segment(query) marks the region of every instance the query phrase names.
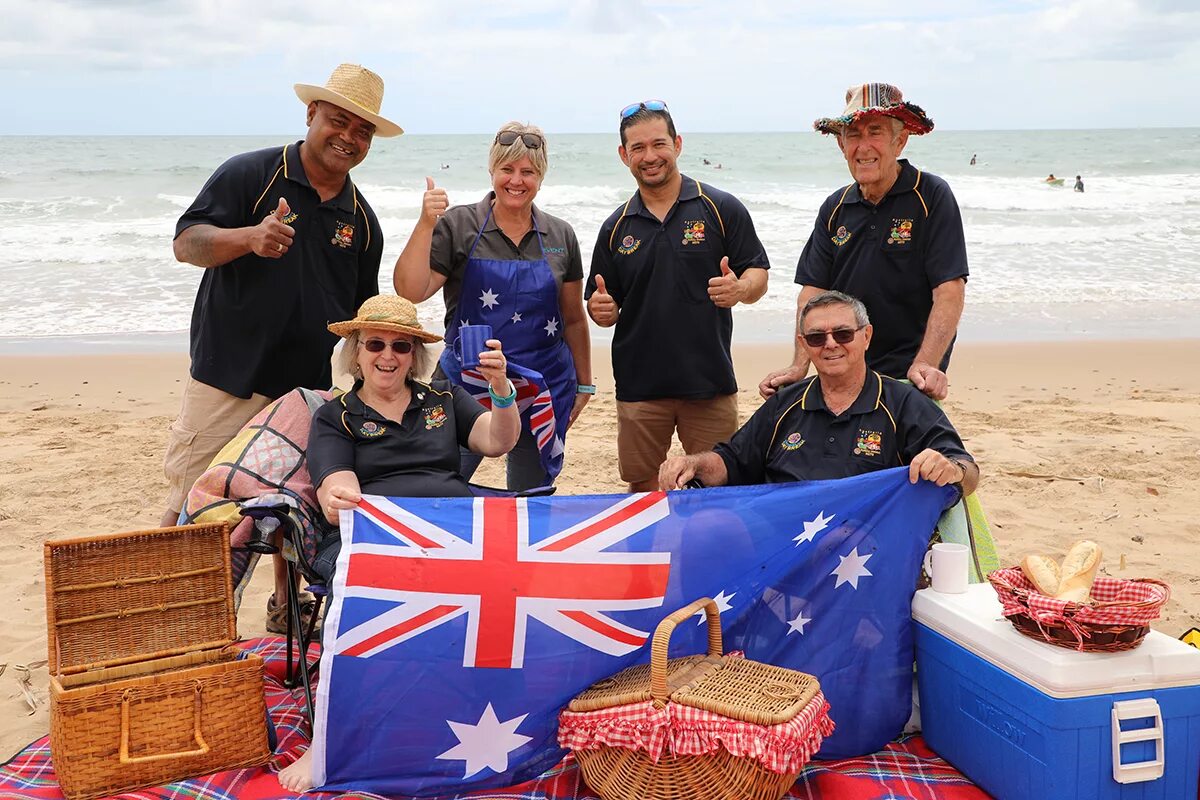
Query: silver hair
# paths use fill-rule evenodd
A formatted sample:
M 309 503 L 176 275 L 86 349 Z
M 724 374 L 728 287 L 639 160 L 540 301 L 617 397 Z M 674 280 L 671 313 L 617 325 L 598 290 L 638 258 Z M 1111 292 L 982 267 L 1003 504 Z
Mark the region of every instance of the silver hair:
M 548 158 L 546 138 L 542 129 L 534 125 L 511 121 L 503 125 L 497 132 L 497 135 L 506 131 L 535 134 L 541 138 L 542 146 L 537 148 L 528 148 L 519 137 L 511 145 L 502 145 L 497 142 L 493 143 L 489 152 L 488 169 L 490 174 L 501 166 L 516 161 L 527 155 L 534 169 L 543 180 L 548 169 Z
M 901 133 L 905 130 L 905 125 L 903 121 L 896 117 L 890 116 L 886 116 L 891 124 L 893 138 L 899 137 Z M 843 124 L 838 132 L 838 136 L 844 143 L 844 133 L 851 126 Z
M 361 379 L 358 368 L 358 347 L 361 341 L 361 330 L 353 330 L 345 337 L 341 348 L 334 357 L 333 366 L 335 380 L 340 375 L 350 375 L 356 380 Z M 414 345 L 412 353 L 412 364 L 407 379 L 415 379 L 427 381 L 432 368 L 432 357 L 424 342 L 414 338 Z
M 799 331 L 803 333 L 804 322 L 809 312 L 818 308 L 839 305 L 848 307 L 853 311 L 857 326 L 862 327 L 870 324 L 869 316 L 864 304 L 860 300 L 844 293 L 833 290 L 827 290 L 816 295 L 808 300 L 801 311 L 798 324 Z

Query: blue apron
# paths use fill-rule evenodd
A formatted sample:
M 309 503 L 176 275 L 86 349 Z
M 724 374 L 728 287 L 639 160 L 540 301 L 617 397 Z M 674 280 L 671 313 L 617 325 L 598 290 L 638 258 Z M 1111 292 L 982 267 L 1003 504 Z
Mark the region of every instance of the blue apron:
M 559 300 L 559 288 L 546 257 L 543 238 L 534 215 L 533 226 L 538 238 L 542 258 L 531 261 L 475 258 L 473 254 L 492 215 L 491 208 L 469 251 L 456 314 L 445 334 L 446 346 L 438 364 L 449 380 L 464 387 L 486 407 L 491 408 L 488 383 L 477 369 L 463 370 L 461 360 L 455 352 L 459 326 L 466 324 L 488 324 L 501 342 L 508 363 L 507 372 L 516 389 L 523 429 L 531 431 L 538 446 L 541 464 L 551 483 L 562 469 L 566 428 L 578 388 L 573 359 L 563 337 L 563 321 Z

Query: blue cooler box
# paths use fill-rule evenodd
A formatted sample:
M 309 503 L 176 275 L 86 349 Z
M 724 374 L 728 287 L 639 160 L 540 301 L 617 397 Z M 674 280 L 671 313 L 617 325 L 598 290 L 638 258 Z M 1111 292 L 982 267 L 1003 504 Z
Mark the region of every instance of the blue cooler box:
M 991 584 L 977 584 L 963 594 L 944 594 L 922 589 L 914 598 L 920 716 L 924 737 L 931 748 L 998 800 L 1150 800 L 1195 800 L 1200 773 L 1200 651 L 1153 630 L 1138 648 L 1120 653 L 1082 653 L 1040 642 L 1017 632 L 1004 617 Z

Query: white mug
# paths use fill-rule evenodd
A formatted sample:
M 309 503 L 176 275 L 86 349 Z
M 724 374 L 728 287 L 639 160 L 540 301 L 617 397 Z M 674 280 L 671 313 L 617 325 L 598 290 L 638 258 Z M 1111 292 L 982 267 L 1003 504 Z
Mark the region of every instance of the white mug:
M 935 543 L 925 556 L 924 563 L 925 572 L 931 576 L 933 590 L 942 593 L 963 593 L 967 591 L 969 571 L 968 567 L 969 549 L 966 545 L 954 543 Z

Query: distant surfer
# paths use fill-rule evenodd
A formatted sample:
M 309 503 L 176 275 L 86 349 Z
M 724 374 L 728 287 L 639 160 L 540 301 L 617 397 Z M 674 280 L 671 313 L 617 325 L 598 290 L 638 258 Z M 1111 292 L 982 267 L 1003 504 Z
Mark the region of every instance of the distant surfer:
M 703 164 L 706 165 L 711 165 L 711 161 L 706 158 L 703 158 Z
M 1051 172 L 1045 180 L 1046 183 L 1052 183 L 1056 181 L 1057 180 L 1054 174 L 1052 173 Z
M 973 154 L 970 160 L 970 165 L 975 167 L 977 159 L 977 154 Z
M 1075 192 L 1082 193 L 1085 191 L 1084 184 L 1080 175 L 1077 175 L 1075 179 L 1074 190 Z
M 446 170 L 450 168 L 450 164 L 448 163 L 443 163 L 440 168 L 443 170 Z

